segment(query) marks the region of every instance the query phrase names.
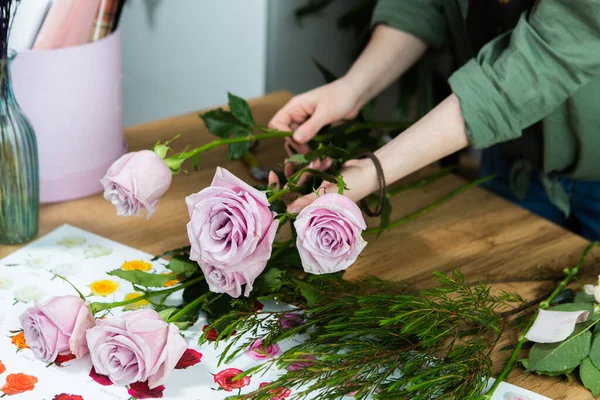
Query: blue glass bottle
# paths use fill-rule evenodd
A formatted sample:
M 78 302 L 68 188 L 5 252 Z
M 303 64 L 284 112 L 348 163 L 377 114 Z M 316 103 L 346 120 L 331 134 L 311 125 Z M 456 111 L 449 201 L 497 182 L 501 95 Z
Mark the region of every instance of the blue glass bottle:
M 39 227 L 39 167 L 36 137 L 33 128 L 19 106 L 14 96 L 10 73 L 10 65 L 16 54 L 10 50 L 7 57 L 0 60 L 0 230 L 0 244 L 18 244 L 31 240 L 37 235 Z

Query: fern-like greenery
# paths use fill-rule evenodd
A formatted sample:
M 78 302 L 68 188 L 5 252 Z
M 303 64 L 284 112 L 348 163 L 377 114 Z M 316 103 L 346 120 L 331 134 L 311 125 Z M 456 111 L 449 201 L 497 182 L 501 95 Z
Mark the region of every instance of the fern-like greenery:
M 220 332 L 220 339 L 228 338 L 219 362 L 229 362 L 251 345 L 256 338 L 261 338 L 265 347 L 299 335 L 306 340 L 296 344 L 280 356 L 246 371 L 245 375 L 254 375 L 275 366 L 283 370 L 294 364 L 305 367 L 290 369 L 273 382 L 251 393 L 232 397 L 241 400 L 270 400 L 278 390 L 293 389 L 295 397 L 301 399 L 318 394 L 319 399 L 338 399 L 352 392 L 356 398 L 431 400 L 436 399 L 473 399 L 480 396 L 491 373 L 491 352 L 508 322 L 502 311 L 523 301 L 517 296 L 506 293 L 494 295 L 486 285 L 469 286 L 457 269 L 450 277 L 436 273 L 437 287 L 416 293 L 408 285 L 371 278 L 350 282 L 328 276 L 314 276 L 302 282 L 293 278 L 284 278 L 276 284 L 277 299 L 297 304 L 298 309 L 291 311 L 254 311 L 240 300 L 235 302 L 236 309 L 215 321 L 212 326 Z

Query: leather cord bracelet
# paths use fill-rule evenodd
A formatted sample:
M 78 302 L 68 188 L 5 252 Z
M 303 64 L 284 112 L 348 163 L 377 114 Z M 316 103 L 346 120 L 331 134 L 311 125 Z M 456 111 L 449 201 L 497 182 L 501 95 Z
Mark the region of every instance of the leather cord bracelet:
M 370 217 L 376 217 L 380 215 L 383 209 L 384 201 L 386 197 L 387 189 L 383 169 L 379 160 L 375 154 L 371 152 L 363 154 L 360 158 L 362 159 L 366 158 L 370 158 L 374 165 L 377 173 L 378 186 L 377 195 L 377 203 L 375 209 L 373 210 L 370 209 L 368 204 L 367 199 L 362 199 L 359 204 L 365 213 Z

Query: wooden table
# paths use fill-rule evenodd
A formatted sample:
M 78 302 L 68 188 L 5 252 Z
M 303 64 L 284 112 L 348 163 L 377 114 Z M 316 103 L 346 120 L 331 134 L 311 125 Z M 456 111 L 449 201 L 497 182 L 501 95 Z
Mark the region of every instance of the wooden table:
M 408 280 L 422 286 L 432 283 L 432 271 L 449 272 L 459 266 L 469 280 L 514 277 L 546 276 L 559 273 L 563 268 L 574 264 L 589 242 L 481 189 L 477 188 L 457 197 L 433 212 L 385 234 L 378 239 L 367 238 L 370 242 L 360 258 L 348 271 L 349 278 L 367 274 L 398 280 Z M 217 165 L 227 168 L 242 179 L 251 182 L 252 178 L 241 163 L 227 161 L 226 148 L 218 148 L 204 154 L 198 170 L 176 176 L 169 191 L 161 200 L 157 211 L 151 219 L 117 217 L 113 206 L 99 194 L 85 198 L 58 204 L 43 205 L 41 210 L 40 233 L 42 235 L 65 223 L 70 224 L 153 254 L 188 244 L 185 225 L 189 221 L 184 197 L 209 185 Z M 149 148 L 159 140 L 165 140 L 177 134 L 183 134 L 175 149 L 187 144 L 198 145 L 213 140 L 196 113 L 129 128 L 125 133 L 131 151 Z M 510 382 L 555 399 L 584 400 L 593 397 L 576 382 L 568 384 L 561 379 L 524 374 L 517 370 L 510 377 Z M 436 200 L 465 182 L 462 178 L 451 175 L 429 186 L 404 193 L 392 199 L 394 212 L 393 219 L 410 213 Z M 265 123 L 290 97 L 290 93 L 278 92 L 250 102 L 258 123 Z M 284 156 L 281 140 L 260 142 L 258 154 L 263 166 L 280 167 Z M 538 284 L 510 285 L 506 288 L 529 294 L 551 287 Z M 0 246 L 0 257 L 16 250 L 16 246 Z M 508 356 L 508 352 L 497 353 L 498 366 Z M 425 173 L 421 171 L 405 180 L 412 180 Z M 590 271 L 589 276 L 599 273 Z

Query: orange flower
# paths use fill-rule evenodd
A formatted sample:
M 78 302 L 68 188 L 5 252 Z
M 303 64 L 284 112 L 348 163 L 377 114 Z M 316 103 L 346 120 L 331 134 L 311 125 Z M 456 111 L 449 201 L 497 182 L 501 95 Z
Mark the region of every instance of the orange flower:
M 163 283 L 163 287 L 171 287 L 179 283 L 180 281 L 178 278 L 167 281 L 164 285 Z M 162 272 L 161 275 L 170 275 L 173 273 L 169 272 Z
M 17 334 L 11 337 L 11 341 L 13 345 L 14 345 L 19 349 L 25 349 L 29 348 L 26 343 L 23 330 Z
M 1 374 L 6 371 L 6 367 L 5 366 L 2 362 L 1 360 L 0 362 L 0 374 Z
M 93 294 L 101 296 L 106 296 L 111 294 L 115 292 L 118 288 L 118 283 L 111 280 L 99 280 L 92 282 L 89 286 Z
M 132 310 L 143 307 L 149 304 L 149 302 L 145 299 L 144 299 L 139 300 L 139 301 L 125 305 L 124 308 L 131 310 Z M 135 292 L 127 294 L 124 298 L 124 300 L 129 300 L 144 296 L 142 295 L 144 294 L 136 292 Z
M 23 393 L 23 392 L 33 390 L 35 385 L 39 381 L 36 377 L 28 375 L 21 373 L 15 374 L 10 374 L 6 377 L 6 381 L 5 385 L 1 389 L 4 394 L 9 395 L 13 395 Z
M 126 271 L 138 270 L 141 271 L 146 272 L 151 270 L 152 268 L 152 264 L 148 262 L 146 262 L 142 260 L 134 260 L 132 261 L 128 261 L 124 263 L 123 263 L 121 268 Z

